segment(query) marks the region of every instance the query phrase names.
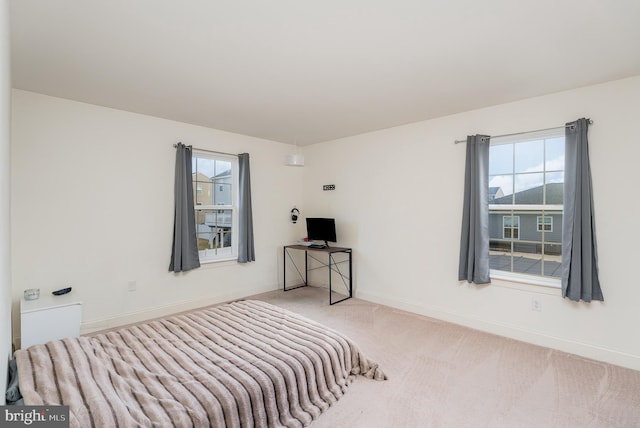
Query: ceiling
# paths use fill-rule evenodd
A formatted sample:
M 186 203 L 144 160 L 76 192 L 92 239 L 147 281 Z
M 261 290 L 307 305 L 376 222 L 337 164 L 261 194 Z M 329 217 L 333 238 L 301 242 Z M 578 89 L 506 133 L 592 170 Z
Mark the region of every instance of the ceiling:
M 16 88 L 287 143 L 305 145 L 640 74 L 640 0 L 325 0 L 319 1 L 297 0 L 11 0 L 12 81 Z

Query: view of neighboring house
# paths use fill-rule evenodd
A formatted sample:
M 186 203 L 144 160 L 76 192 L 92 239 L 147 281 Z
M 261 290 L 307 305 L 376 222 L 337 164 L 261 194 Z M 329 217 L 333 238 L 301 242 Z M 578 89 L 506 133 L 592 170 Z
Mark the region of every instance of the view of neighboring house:
M 559 270 L 561 250 L 562 225 L 563 183 L 550 183 L 505 196 L 498 196 L 503 192 L 499 189 L 491 188 L 489 194 L 490 201 L 489 224 L 491 267 L 495 269 L 538 275 L 560 276 Z M 543 211 L 543 204 L 546 200 L 546 206 Z
M 504 194 L 501 188 L 499 187 L 489 187 L 489 203 L 493 203 L 493 202 L 496 198 L 500 198 L 504 196 Z
M 232 184 L 232 177 L 231 170 L 226 170 L 210 178 L 201 172 L 196 172 L 192 174 L 194 193 L 196 224 L 198 240 L 198 246 L 200 250 L 226 247 L 230 246 L 231 237 L 232 213 L 231 209 L 211 209 L 211 206 L 232 206 L 231 188 Z M 200 205 L 204 209 L 197 209 Z
M 196 172 L 192 174 L 195 205 L 232 205 L 231 190 L 231 185 L 232 179 L 231 170 L 227 170 L 210 177 L 200 172 Z

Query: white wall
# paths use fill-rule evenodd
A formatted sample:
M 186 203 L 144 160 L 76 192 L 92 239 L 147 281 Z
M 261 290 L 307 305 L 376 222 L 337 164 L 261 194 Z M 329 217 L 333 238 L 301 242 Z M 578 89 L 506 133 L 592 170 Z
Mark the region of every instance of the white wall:
M 84 331 L 88 331 L 204 304 L 226 300 L 279 287 L 282 245 L 303 236 L 304 220 L 293 226 L 288 219 L 289 210 L 296 204 L 304 216 L 335 216 L 340 244 L 354 247 L 355 296 L 640 370 L 640 340 L 633 330 L 640 320 L 636 305 L 640 298 L 640 290 L 632 274 L 637 259 L 640 230 L 633 223 L 640 213 L 637 191 L 639 147 L 633 125 L 640 107 L 640 77 L 636 77 L 305 147 L 305 168 L 284 167 L 283 161 L 291 146 L 151 117 L 64 100 L 17 90 L 13 92 L 11 213 L 13 301 L 15 310 L 23 288 L 40 287 L 44 292 L 70 284 L 84 304 Z M 600 262 L 600 275 L 606 302 L 578 303 L 563 300 L 556 289 L 494 281 L 493 285 L 481 288 L 456 281 L 465 149 L 452 141 L 476 133 L 497 135 L 557 126 L 580 117 L 591 117 L 590 141 Z M 251 153 L 257 262 L 243 267 L 234 263 L 206 266 L 196 271 L 177 275 L 167 272 L 171 240 L 174 145 L 176 141 L 222 151 Z M 0 258 L 0 280 L 8 278 L 7 256 Z M 530 310 L 533 296 L 541 301 L 542 312 Z M 139 291 L 127 292 L 127 281 L 136 279 Z M 0 158 L 6 165 L 7 143 L 0 145 Z M 322 184 L 336 184 L 336 191 L 322 192 Z M 0 196 L 8 198 L 8 188 Z
M 639 254 L 640 230 L 634 223 L 640 216 L 640 202 L 638 198 L 640 146 L 635 128 L 640 107 L 640 77 L 636 77 L 408 125 L 311 146 L 306 149 L 304 200 L 307 216 L 336 216 L 339 244 L 354 247 L 356 290 L 357 297 L 379 302 L 467 325 L 472 327 L 630 367 L 640 370 L 640 339 L 635 330 L 640 322 L 640 290 L 635 274 Z M 600 275 L 605 301 L 588 304 L 563 300 L 558 289 L 494 281 L 491 286 L 479 287 L 457 282 L 457 275 L 465 154 L 464 144 L 454 145 L 454 141 L 476 133 L 498 135 L 558 126 L 581 117 L 590 117 L 595 121 L 589 132 L 600 263 Z M 541 300 L 542 312 L 530 310 L 533 296 Z M 336 184 L 336 191 L 323 193 L 321 184 Z
M 16 309 L 24 288 L 38 287 L 45 293 L 68 285 L 83 303 L 83 331 L 90 331 L 176 311 L 246 296 L 279 287 L 281 247 L 301 234 L 287 219 L 293 204 L 301 205 L 301 169 L 284 166 L 284 161 L 292 146 L 167 120 L 22 91 L 13 90 L 12 166 L 13 300 Z M 248 152 L 251 157 L 251 166 L 256 262 L 243 265 L 232 262 L 204 265 L 199 269 L 181 274 L 169 273 L 173 220 L 174 143 L 181 141 L 199 148 L 235 153 Z M 137 281 L 137 292 L 128 292 L 128 281 Z
M 7 362 L 11 355 L 11 287 L 10 224 L 10 99 L 11 92 L 10 75 L 9 16 L 8 1 L 0 0 L 0 396 L 0 405 L 5 405 L 5 394 L 7 379 Z

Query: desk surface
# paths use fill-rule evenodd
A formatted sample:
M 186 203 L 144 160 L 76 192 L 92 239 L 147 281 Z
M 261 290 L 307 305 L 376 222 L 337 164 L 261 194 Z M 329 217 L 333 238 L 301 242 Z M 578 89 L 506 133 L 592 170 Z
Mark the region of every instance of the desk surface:
M 330 253 L 337 252 L 351 252 L 352 250 L 351 248 L 331 246 L 323 248 L 312 248 L 305 245 L 294 244 L 292 245 L 286 245 L 285 248 L 296 249 L 296 250 L 315 251 Z

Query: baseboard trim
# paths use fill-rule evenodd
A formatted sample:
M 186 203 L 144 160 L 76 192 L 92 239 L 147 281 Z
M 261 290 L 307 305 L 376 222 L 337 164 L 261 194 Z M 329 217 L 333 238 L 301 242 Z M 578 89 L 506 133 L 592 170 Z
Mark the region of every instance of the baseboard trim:
M 541 332 L 525 329 L 515 326 L 471 317 L 467 315 L 443 310 L 438 308 L 419 305 L 396 299 L 390 298 L 373 293 L 358 291 L 358 298 L 364 300 L 388 306 L 478 330 L 545 347 L 587 358 L 612 364 L 640 371 L 640 356 L 608 348 L 550 335 Z
M 278 289 L 280 285 L 275 285 L 268 287 L 259 287 L 241 290 L 202 298 L 186 300 L 168 305 L 120 314 L 110 317 L 86 321 L 81 324 L 81 335 L 95 333 L 95 332 L 137 323 L 163 317 L 177 313 L 240 299 Z

